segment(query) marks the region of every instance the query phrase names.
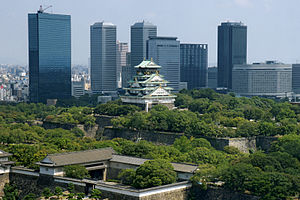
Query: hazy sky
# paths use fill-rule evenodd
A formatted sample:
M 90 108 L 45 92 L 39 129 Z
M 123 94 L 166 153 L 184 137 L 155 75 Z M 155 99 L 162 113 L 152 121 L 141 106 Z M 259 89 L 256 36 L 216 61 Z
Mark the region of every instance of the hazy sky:
M 259 62 L 267 60 L 277 60 L 282 62 L 291 63 L 300 62 L 300 0 L 146 0 L 51 0 L 0 0 L 0 63 L 13 64 L 28 64 L 28 45 L 27 14 L 31 12 L 36 12 L 40 5 L 53 5 L 53 8 L 48 9 L 48 12 L 63 14 L 70 14 L 72 22 L 72 64 L 87 64 L 89 55 L 89 26 L 95 22 L 104 20 L 111 22 L 117 25 L 117 30 L 118 40 L 125 42 L 130 42 L 130 25 L 137 21 L 147 20 L 158 26 L 158 36 L 177 36 L 181 42 L 198 43 L 208 43 L 209 47 L 209 64 L 215 64 L 217 54 L 216 50 L 217 44 L 217 26 L 222 21 L 243 21 L 248 27 L 248 62 Z

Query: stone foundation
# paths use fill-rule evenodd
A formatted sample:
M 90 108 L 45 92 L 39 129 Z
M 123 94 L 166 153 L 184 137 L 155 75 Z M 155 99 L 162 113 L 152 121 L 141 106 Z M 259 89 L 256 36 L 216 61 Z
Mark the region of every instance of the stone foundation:
M 255 196 L 239 193 L 233 191 L 227 190 L 223 188 L 217 187 L 208 187 L 208 189 L 206 190 L 202 190 L 196 186 L 197 187 L 193 186 L 193 187 L 191 190 L 191 196 L 193 199 L 202 200 L 257 200 L 261 198 Z
M 135 141 L 144 140 L 158 144 L 172 145 L 177 137 L 178 139 L 185 134 L 181 133 L 166 132 L 150 131 L 144 131 L 146 130 L 137 131 L 125 129 L 121 129 L 109 127 L 105 127 L 102 135 L 98 135 L 101 139 L 105 139 L 110 140 L 114 138 L 123 138 L 129 140 Z M 242 152 L 247 153 L 252 150 L 256 150 L 260 149 L 266 151 L 270 149 L 272 143 L 278 139 L 277 137 L 272 137 L 256 136 L 258 137 L 240 138 L 217 138 L 201 137 L 208 140 L 215 149 L 219 150 L 223 150 L 225 146 L 232 146 L 238 148 Z
M 6 183 L 9 183 L 9 173 L 2 173 L 4 174 L 0 174 L 0 196 L 3 196 L 4 195 L 4 191 L 3 190 Z

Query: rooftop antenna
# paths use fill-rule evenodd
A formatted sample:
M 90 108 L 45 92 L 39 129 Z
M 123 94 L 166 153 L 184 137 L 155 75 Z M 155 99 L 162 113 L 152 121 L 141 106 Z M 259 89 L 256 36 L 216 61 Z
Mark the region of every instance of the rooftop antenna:
M 47 7 L 43 9 L 42 5 L 40 5 L 40 7 L 38 11 L 38 13 L 44 13 L 45 9 L 46 11 L 47 9 L 52 7 L 52 5 L 48 6 Z

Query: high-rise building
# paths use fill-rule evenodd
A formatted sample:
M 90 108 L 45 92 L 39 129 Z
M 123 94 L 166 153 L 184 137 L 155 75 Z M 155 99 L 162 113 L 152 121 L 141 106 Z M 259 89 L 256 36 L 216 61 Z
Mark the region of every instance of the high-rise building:
M 217 80 L 218 72 L 217 67 L 208 67 L 208 88 L 217 88 Z
M 30 102 L 41 102 L 45 103 L 48 99 L 65 99 L 71 97 L 71 16 L 67 15 L 44 13 L 42 8 L 36 13 L 32 13 L 28 14 L 29 62 L 29 76 L 30 98 Z
M 77 97 L 75 98 L 79 98 L 79 97 L 84 95 L 85 89 L 85 81 L 83 77 L 80 81 L 72 81 L 72 96 Z
M 90 48 L 91 70 L 91 89 L 94 94 L 101 93 L 116 93 L 117 83 L 117 73 L 116 50 L 116 25 L 111 23 L 101 22 L 97 22 L 90 26 Z
M 246 64 L 240 65 L 235 65 L 233 69 L 232 76 L 232 90 L 238 94 L 244 96 L 275 96 L 284 97 L 291 93 L 292 89 L 292 66 L 288 64 L 283 64 L 272 61 L 268 61 L 265 63 L 255 63 L 251 65 Z
M 131 77 L 131 54 L 132 53 L 128 52 L 126 54 L 126 66 L 122 66 L 122 86 L 123 88 L 128 86 L 128 82 L 130 81 Z
M 157 27 L 154 25 L 148 22 L 142 21 L 144 22 L 138 22 L 131 26 L 131 74 L 132 77 L 135 73 L 135 69 L 134 67 L 141 63 L 145 58 L 146 60 L 147 48 L 147 41 L 149 37 L 153 37 L 157 36 Z
M 187 88 L 190 89 L 207 87 L 208 81 L 208 45 L 206 44 L 180 44 L 180 81 L 183 82 L 187 82 Z
M 165 78 L 165 79 L 169 81 L 169 86 L 173 88 L 175 93 L 179 91 L 180 73 L 180 41 L 177 40 L 177 37 L 150 37 L 147 44 L 147 58 L 149 59 L 153 59 L 153 61 L 162 67 L 160 71 L 160 72 Z
M 247 26 L 240 22 L 225 22 L 218 26 L 218 87 L 227 88 L 232 89 L 232 69 L 235 64 L 247 64 Z
M 127 66 L 127 59 L 128 47 L 128 43 L 122 43 L 118 41 L 117 42 L 117 72 L 117 88 L 122 88 L 122 68 Z
M 300 94 L 300 64 L 293 64 L 292 67 L 292 91 L 297 94 Z

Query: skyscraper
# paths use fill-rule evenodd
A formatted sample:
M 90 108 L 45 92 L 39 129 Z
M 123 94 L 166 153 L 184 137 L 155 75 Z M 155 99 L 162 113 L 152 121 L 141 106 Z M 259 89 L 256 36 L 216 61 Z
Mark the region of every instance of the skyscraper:
M 135 73 L 135 69 L 134 66 L 136 66 L 142 62 L 146 57 L 147 47 L 147 41 L 151 36 L 153 37 L 157 36 L 157 27 L 154 25 L 148 22 L 142 21 L 144 22 L 138 22 L 131 26 L 131 53 L 132 77 Z
M 147 44 L 147 55 L 148 59 L 153 59 L 153 61 L 162 67 L 160 71 L 160 72 L 165 78 L 167 80 L 170 82 L 169 86 L 173 88 L 175 93 L 179 91 L 180 73 L 180 43 L 177 39 L 177 37 L 150 37 Z
M 128 52 L 126 54 L 126 66 L 122 66 L 122 85 L 123 89 L 124 87 L 128 87 L 128 83 L 132 77 L 131 76 L 131 54 L 132 53 Z
M 115 93 L 117 88 L 116 67 L 117 69 L 116 62 L 116 26 L 111 23 L 101 22 L 97 22 L 90 26 L 90 47 L 91 69 L 91 89 L 94 94 L 99 93 Z
M 207 87 L 208 81 L 208 45 L 206 44 L 180 44 L 180 81 L 183 82 L 187 82 L 187 85 L 188 89 Z
M 247 26 L 240 22 L 225 22 L 218 26 L 218 87 L 222 87 L 232 89 L 232 69 L 235 64 L 246 64 L 247 60 Z
M 118 41 L 117 42 L 117 72 L 117 86 L 118 88 L 122 88 L 122 68 L 127 66 L 127 59 L 128 47 L 128 43 L 122 43 Z
M 71 97 L 71 15 L 65 15 L 44 13 L 42 8 L 36 13 L 32 13 L 28 14 L 29 63 L 29 70 L 30 102 L 41 102 L 45 103 L 48 99 L 63 99 Z
M 300 94 L 300 64 L 293 64 L 292 67 L 292 91 L 297 94 Z

